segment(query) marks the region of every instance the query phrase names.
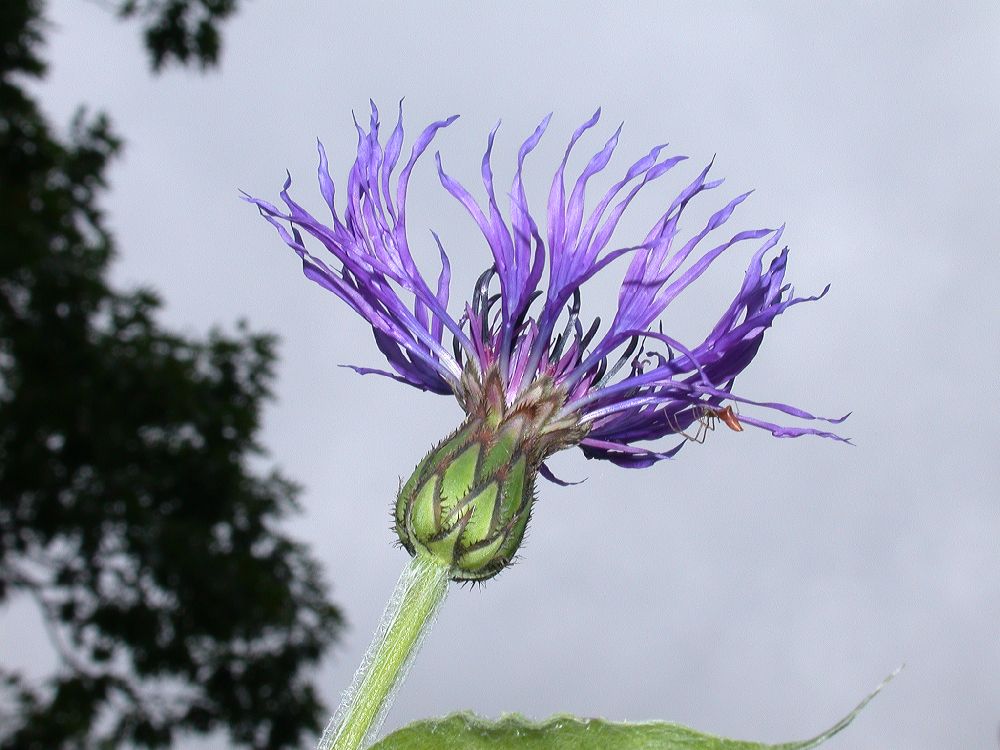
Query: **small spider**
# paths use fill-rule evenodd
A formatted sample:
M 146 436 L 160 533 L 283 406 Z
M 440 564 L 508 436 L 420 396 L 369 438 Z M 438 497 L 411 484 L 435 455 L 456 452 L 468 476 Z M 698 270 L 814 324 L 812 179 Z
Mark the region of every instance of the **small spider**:
M 716 421 L 721 421 L 734 432 L 742 432 L 744 428 L 738 417 L 737 413 L 731 404 L 719 409 L 708 407 L 703 407 L 700 415 L 697 419 L 698 427 L 693 435 L 678 429 L 677 432 L 689 441 L 701 444 L 705 442 L 708 432 L 714 431 Z

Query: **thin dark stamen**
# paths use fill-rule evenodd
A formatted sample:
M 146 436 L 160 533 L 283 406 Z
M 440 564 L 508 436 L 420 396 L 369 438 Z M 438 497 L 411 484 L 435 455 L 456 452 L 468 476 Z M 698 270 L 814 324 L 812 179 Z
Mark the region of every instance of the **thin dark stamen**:
M 565 327 L 563 333 L 559 335 L 549 357 L 550 362 L 558 362 L 563 352 L 563 348 L 571 333 L 578 319 L 578 315 L 581 308 L 581 298 L 578 288 L 573 293 L 572 301 L 567 307 L 568 319 Z
M 490 340 L 490 331 L 492 327 L 489 320 L 489 316 L 492 309 L 501 298 L 502 294 L 498 293 L 487 298 L 485 302 L 482 306 L 481 321 L 482 340 L 485 342 Z
M 480 275 L 475 284 L 474 289 L 472 303 L 472 308 L 476 313 L 481 313 L 481 306 L 483 297 L 488 293 L 488 289 L 493 277 L 496 273 L 496 267 L 493 265 Z
M 607 358 L 602 358 L 598 363 L 598 365 L 594 374 L 594 378 L 597 383 L 603 382 L 603 377 L 607 368 Z
M 666 346 L 667 354 L 667 363 L 671 362 L 674 358 L 675 355 L 672 347 L 668 344 L 664 342 L 660 342 Z M 664 333 L 662 320 L 658 322 L 658 330 L 661 335 L 665 334 Z
M 626 363 L 639 345 L 639 336 L 632 336 L 625 351 L 620 357 L 613 367 L 612 367 L 604 374 L 599 375 L 596 381 L 591 387 L 591 389 L 596 389 L 604 386 Z M 602 365 L 606 365 L 606 358 L 601 360 Z
M 580 327 L 578 329 L 579 345 L 581 356 L 583 352 L 593 339 L 595 336 L 601 324 L 601 319 L 598 315 L 594 320 L 590 328 L 585 335 L 579 336 Z
M 516 332 L 522 327 L 529 310 L 534 301 L 539 298 L 542 294 L 541 290 L 537 290 L 532 293 L 524 306 L 522 311 L 514 323 L 513 330 Z

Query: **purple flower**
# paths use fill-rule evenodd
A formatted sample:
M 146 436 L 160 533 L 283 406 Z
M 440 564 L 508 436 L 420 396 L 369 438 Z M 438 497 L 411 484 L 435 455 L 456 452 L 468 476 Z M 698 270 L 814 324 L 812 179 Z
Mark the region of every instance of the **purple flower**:
M 620 218 L 638 192 L 687 158 L 661 155 L 665 146 L 655 146 L 605 192 L 588 214 L 584 196 L 590 180 L 607 166 L 619 140 L 620 126 L 568 189 L 564 171 L 576 142 L 598 122 L 600 110 L 574 132 L 554 176 L 548 198 L 544 231 L 539 227 L 522 185 L 522 166 L 549 124 L 547 116 L 520 147 L 506 218 L 499 209 L 490 159 L 497 128 L 491 132 L 481 166 L 486 199 L 482 204 L 444 171 L 439 153 L 435 155 L 443 188 L 464 206 L 483 233 L 492 256 L 466 302 L 450 303 L 450 261 L 435 233 L 441 263 L 435 277 L 419 270 L 411 254 L 406 229 L 406 194 L 412 170 L 437 133 L 457 118 L 434 122 L 420 134 L 403 163 L 402 113 L 385 143 L 379 142 L 379 115 L 373 103 L 368 132 L 358 125 L 358 155 L 346 182 L 346 207 L 340 216 L 323 146 L 319 145 L 319 187 L 332 215 L 328 221 L 314 218 L 289 196 L 290 177 L 280 195 L 287 209 L 247 196 L 301 258 L 306 276 L 340 297 L 371 325 L 376 343 L 393 372 L 354 366 L 359 373 L 385 375 L 423 390 L 455 395 L 470 414 L 472 393 L 481 394 L 491 372 L 509 406 L 542 382 L 559 393 L 559 419 L 569 418 L 578 428 L 573 437 L 588 458 L 605 459 L 626 467 L 643 467 L 675 454 L 683 444 L 720 420 L 737 430 L 748 424 L 784 438 L 809 434 L 844 440 L 834 434 L 806 426 L 781 426 L 744 409 L 736 416 L 734 403 L 805 420 L 819 418 L 787 404 L 752 400 L 732 393 L 734 380 L 751 362 L 774 319 L 789 307 L 824 296 L 796 297 L 784 279 L 788 248 L 775 252 L 783 229 L 756 229 L 718 236 L 736 208 L 750 193 L 738 195 L 716 211 L 696 235 L 682 235 L 678 228 L 681 215 L 692 199 L 723 184 L 708 178 L 710 164 L 672 199 L 641 242 L 616 249 L 609 244 Z M 734 299 L 702 341 L 683 345 L 656 324 L 668 305 L 730 247 L 745 242 L 758 243 Z M 580 287 L 614 261 L 627 266 L 613 319 L 605 326 L 583 317 Z M 671 436 L 682 436 L 681 442 L 662 452 L 639 444 Z M 305 247 L 304 234 L 316 239 L 333 258 L 318 257 Z

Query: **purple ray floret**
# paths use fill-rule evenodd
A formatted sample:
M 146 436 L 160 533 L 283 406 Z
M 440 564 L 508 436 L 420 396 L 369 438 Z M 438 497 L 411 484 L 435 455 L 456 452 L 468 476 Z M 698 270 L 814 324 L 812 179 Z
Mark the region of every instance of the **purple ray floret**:
M 438 175 L 445 190 L 463 205 L 484 236 L 491 256 L 468 301 L 450 304 L 451 263 L 436 234 L 440 268 L 428 276 L 416 266 L 406 236 L 406 196 L 410 173 L 439 130 L 453 123 L 454 116 L 424 128 L 403 162 L 402 112 L 384 144 L 379 140 L 379 114 L 373 103 L 367 132 L 358 125 L 358 154 L 347 178 L 343 217 L 339 215 L 325 151 L 319 144 L 319 187 L 331 214 L 328 220 L 315 219 L 289 196 L 290 177 L 280 194 L 285 209 L 247 195 L 301 259 L 306 276 L 340 297 L 371 325 L 376 343 L 392 371 L 353 366 L 361 374 L 381 374 L 424 390 L 463 397 L 468 381 L 498 370 L 509 404 L 543 378 L 565 393 L 562 414 L 574 415 L 588 430 L 579 444 L 587 458 L 605 459 L 626 467 L 642 467 L 671 456 L 688 440 L 698 439 L 719 420 L 738 430 L 745 424 L 767 430 L 777 437 L 818 436 L 844 440 L 836 434 L 808 426 L 782 426 L 746 413 L 753 407 L 800 420 L 838 423 L 844 419 L 823 419 L 787 404 L 755 401 L 732 393 L 734 380 L 752 361 L 774 319 L 791 306 L 824 296 L 795 297 L 784 279 L 788 248 L 775 252 L 784 228 L 726 232 L 722 229 L 749 193 L 735 197 L 710 216 L 702 228 L 690 237 L 679 230 L 680 217 L 692 201 L 723 183 L 709 178 L 710 164 L 673 198 L 640 243 L 616 247 L 611 243 L 619 220 L 637 194 L 687 158 L 665 155 L 661 144 L 631 165 L 587 213 L 585 196 L 591 179 L 607 167 L 619 142 L 620 126 L 570 186 L 564 173 L 575 145 L 599 120 L 600 110 L 574 132 L 551 183 L 543 232 L 533 216 L 522 181 L 522 166 L 550 123 L 547 116 L 520 147 L 506 217 L 500 206 L 491 164 L 496 128 L 489 135 L 481 166 L 486 201 L 482 202 L 445 172 L 440 154 L 436 155 Z M 746 243 L 758 243 L 740 287 L 712 330 L 697 344 L 687 345 L 664 333 L 657 322 L 670 303 L 730 248 Z M 603 332 L 599 320 L 587 321 L 581 306 L 581 287 L 619 257 L 626 268 L 614 317 Z M 682 441 L 663 452 L 640 444 L 674 435 Z M 330 254 L 319 258 L 306 248 L 305 234 Z

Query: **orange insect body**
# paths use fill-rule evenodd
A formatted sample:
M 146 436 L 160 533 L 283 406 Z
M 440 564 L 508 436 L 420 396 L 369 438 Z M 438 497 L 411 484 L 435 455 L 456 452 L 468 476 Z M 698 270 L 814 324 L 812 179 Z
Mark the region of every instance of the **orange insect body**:
M 743 427 L 733 409 L 732 406 L 726 406 L 714 414 L 725 424 L 732 430 L 738 432 L 743 431 Z

